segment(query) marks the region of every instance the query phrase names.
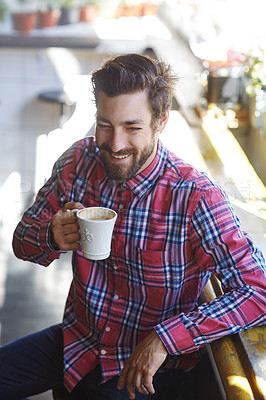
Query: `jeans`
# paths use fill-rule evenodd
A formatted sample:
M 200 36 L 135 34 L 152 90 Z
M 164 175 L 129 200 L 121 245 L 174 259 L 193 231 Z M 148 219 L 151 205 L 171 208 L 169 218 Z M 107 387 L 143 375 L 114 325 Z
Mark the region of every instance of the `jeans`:
M 58 324 L 44 330 L 17 340 L 0 348 L 0 399 L 7 400 L 20 400 L 30 396 L 42 393 L 49 390 L 53 390 L 63 388 L 63 337 L 61 324 Z M 76 400 L 128 400 L 129 398 L 125 388 L 120 391 L 116 389 L 118 376 L 111 379 L 104 384 L 100 384 L 101 376 L 100 368 L 99 366 L 84 377 L 71 394 L 71 399 Z M 156 391 L 155 395 L 142 395 L 136 391 L 136 400 L 148 399 L 159 400 L 181 400 L 189 398 L 183 395 L 186 377 L 184 371 L 175 371 L 168 373 L 157 373 L 154 377 L 154 386 Z

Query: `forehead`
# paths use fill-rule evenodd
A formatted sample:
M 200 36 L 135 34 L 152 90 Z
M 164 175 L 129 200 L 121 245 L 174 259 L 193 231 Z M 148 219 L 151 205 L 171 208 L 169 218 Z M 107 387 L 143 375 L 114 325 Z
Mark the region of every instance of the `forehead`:
M 123 94 L 111 97 L 107 96 L 104 92 L 100 92 L 97 103 L 97 116 L 111 116 L 116 117 L 120 116 L 124 118 L 126 115 L 130 118 L 134 118 L 135 119 L 141 117 L 146 118 L 151 116 L 151 110 L 147 91 L 139 91 L 137 92 Z

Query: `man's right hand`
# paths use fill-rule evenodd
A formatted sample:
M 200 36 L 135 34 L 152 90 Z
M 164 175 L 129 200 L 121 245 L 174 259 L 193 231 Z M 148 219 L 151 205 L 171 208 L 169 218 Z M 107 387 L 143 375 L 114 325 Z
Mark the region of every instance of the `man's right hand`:
M 68 251 L 76 250 L 80 248 L 79 240 L 80 240 L 79 228 L 77 220 L 75 213 L 67 212 L 67 210 L 80 209 L 84 208 L 82 204 L 78 202 L 69 202 L 64 205 L 62 209 L 57 212 L 52 218 L 51 223 L 51 243 L 53 247 L 57 250 Z

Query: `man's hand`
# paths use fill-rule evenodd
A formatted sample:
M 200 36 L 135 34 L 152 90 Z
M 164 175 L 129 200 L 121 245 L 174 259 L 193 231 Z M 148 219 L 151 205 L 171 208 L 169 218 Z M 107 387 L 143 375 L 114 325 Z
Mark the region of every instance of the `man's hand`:
M 64 207 L 60 210 L 52 217 L 51 224 L 51 243 L 55 249 L 66 251 L 76 250 L 80 248 L 80 243 L 77 243 L 80 239 L 78 222 L 75 213 L 67 212 L 66 210 L 80 209 L 84 208 L 81 203 L 77 202 L 69 202 L 64 205 Z
M 123 369 L 119 378 L 117 387 L 120 391 L 126 385 L 130 399 L 135 399 L 135 388 L 142 394 L 154 394 L 155 392 L 153 385 L 153 377 L 160 366 L 161 366 L 168 354 L 168 353 L 163 343 L 157 333 L 154 331 L 142 341 L 139 343 L 128 359 Z

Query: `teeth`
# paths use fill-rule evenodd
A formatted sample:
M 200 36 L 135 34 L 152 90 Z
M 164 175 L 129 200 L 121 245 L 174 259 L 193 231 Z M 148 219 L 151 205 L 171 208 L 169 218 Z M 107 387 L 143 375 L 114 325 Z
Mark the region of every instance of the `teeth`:
M 123 159 L 129 156 L 127 155 L 118 156 L 112 155 L 114 158 L 119 159 Z

